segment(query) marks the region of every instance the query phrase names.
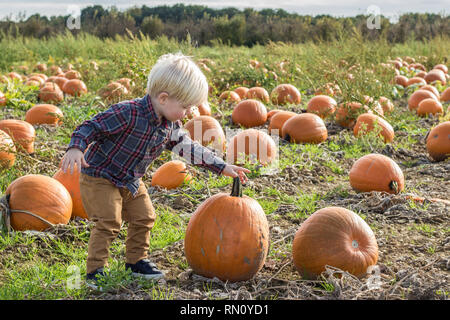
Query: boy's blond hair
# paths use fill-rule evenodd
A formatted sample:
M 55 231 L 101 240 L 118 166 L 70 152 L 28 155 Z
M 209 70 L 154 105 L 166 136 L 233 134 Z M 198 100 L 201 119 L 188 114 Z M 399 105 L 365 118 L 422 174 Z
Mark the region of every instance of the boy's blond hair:
M 207 101 L 208 95 L 208 83 L 205 76 L 197 65 L 188 57 L 179 52 L 175 54 L 166 54 L 160 57 L 150 72 L 148 77 L 147 90 L 148 94 L 153 97 L 157 97 L 162 92 L 167 92 L 171 98 L 174 98 L 184 104 L 191 106 L 195 106 Z

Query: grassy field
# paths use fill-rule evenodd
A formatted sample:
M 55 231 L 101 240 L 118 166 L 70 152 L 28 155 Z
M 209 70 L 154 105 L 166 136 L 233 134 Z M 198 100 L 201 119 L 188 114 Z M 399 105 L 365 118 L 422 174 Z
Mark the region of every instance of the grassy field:
M 207 280 L 192 274 L 183 252 L 183 240 L 188 221 L 197 206 L 213 194 L 230 190 L 232 179 L 215 175 L 197 167 L 189 167 L 195 174 L 194 182 L 172 191 L 161 191 L 150 187 L 151 174 L 172 155 L 166 152 L 151 166 L 143 179 L 147 186 L 158 216 L 151 234 L 150 257 L 166 274 L 166 279 L 155 284 L 133 278 L 124 268 L 125 239 L 127 231 L 124 227 L 111 247 L 110 267 L 106 293 L 93 292 L 83 284 L 91 222 L 77 219 L 44 233 L 20 232 L 0 233 L 0 299 L 241 299 L 314 299 L 318 298 L 367 299 L 449 299 L 448 252 L 450 229 L 449 206 L 441 203 L 417 203 L 405 198 L 402 194 L 448 199 L 450 162 L 432 162 L 427 154 L 423 139 L 431 127 L 450 118 L 448 113 L 440 117 L 421 118 L 409 111 L 406 100 L 413 90 L 392 85 L 393 71 L 379 65 L 397 57 L 411 56 L 428 69 L 439 63 L 449 63 L 450 39 L 435 39 L 425 42 L 409 42 L 396 46 L 383 42 L 363 42 L 358 34 L 330 43 L 309 43 L 298 45 L 275 43 L 251 48 L 216 45 L 212 47 L 195 47 L 188 41 L 180 43 L 163 38 L 156 41 L 134 36 L 103 41 L 88 34 L 75 38 L 68 34 L 44 41 L 31 39 L 7 38 L 0 41 L 0 74 L 5 74 L 24 64 L 31 69 L 38 63 L 63 66 L 70 62 L 80 73 L 90 92 L 79 98 L 67 97 L 58 105 L 65 115 L 63 125 L 56 127 L 42 125 L 36 127 L 36 152 L 32 155 L 18 154 L 14 167 L 0 172 L 0 196 L 12 181 L 27 174 L 39 174 L 51 176 L 55 173 L 76 126 L 109 106 L 96 93 L 111 80 L 128 77 L 136 81 L 133 90 L 124 99 L 144 96 L 148 72 L 161 54 L 180 51 L 196 59 L 209 58 L 215 62 L 205 73 L 212 88 L 209 100 L 214 116 L 224 128 L 239 128 L 231 122 L 232 106 L 217 103 L 220 92 L 240 86 L 263 86 L 269 93 L 279 83 L 291 83 L 302 93 L 302 103 L 281 108 L 301 113 L 316 90 L 330 82 L 338 84 L 342 91 L 336 102 L 363 101 L 365 94 L 376 99 L 383 96 L 392 100 L 396 109 L 385 117 L 397 133 L 394 142 L 386 145 L 374 134 L 356 138 L 350 130 L 339 127 L 332 118 L 327 119 L 328 139 L 322 144 L 291 144 L 279 139 L 279 165 L 270 172 L 253 165 L 249 183 L 244 188 L 244 193 L 259 201 L 265 212 L 270 226 L 270 247 L 265 265 L 254 279 L 238 284 Z M 365 280 L 358 280 L 344 273 L 339 282 L 330 273 L 315 281 L 303 280 L 293 266 L 291 253 L 293 236 L 302 222 L 317 210 L 328 206 L 341 206 L 353 210 L 368 223 L 376 235 L 379 247 L 380 288 L 369 290 Z M 406 184 L 404 193 L 394 196 L 379 192 L 357 193 L 349 186 L 348 173 L 354 161 L 363 155 L 374 152 L 388 155 L 398 163 L 405 174 Z M 0 90 L 8 98 L 8 104 L 0 109 L 0 119 L 22 119 L 29 108 L 38 103 L 38 87 L 26 87 L 17 81 L 0 85 Z M 253 59 L 263 62 L 268 71 L 251 68 L 248 62 Z M 289 62 L 284 72 L 276 65 L 283 61 Z M 268 102 L 267 110 L 280 108 Z M 92 61 L 98 62 L 99 70 L 93 70 Z M 351 66 L 354 80 L 347 78 Z

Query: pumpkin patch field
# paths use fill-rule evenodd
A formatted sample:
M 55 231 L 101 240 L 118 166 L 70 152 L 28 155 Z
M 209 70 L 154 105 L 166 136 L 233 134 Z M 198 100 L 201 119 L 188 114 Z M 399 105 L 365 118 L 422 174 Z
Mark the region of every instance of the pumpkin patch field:
M 220 44 L 199 47 L 189 41 L 179 42 L 162 37 L 154 40 L 142 35 L 130 35 L 103 40 L 88 34 L 73 35 L 69 33 L 47 39 L 1 38 L 0 46 L 0 299 L 105 299 L 286 300 L 349 299 L 404 300 L 418 299 L 447 300 L 450 296 L 450 116 L 449 39 L 442 38 L 391 45 L 383 41 L 364 41 L 356 35 L 325 43 L 284 44 L 271 42 L 265 46 L 233 47 Z M 149 167 L 143 178 L 157 215 L 150 237 L 149 259 L 165 273 L 165 279 L 154 282 L 134 278 L 125 268 L 126 222 L 111 246 L 109 265 L 101 293 L 85 285 L 87 247 L 93 223 L 83 209 L 77 175 L 60 171 L 61 161 L 76 127 L 116 102 L 145 96 L 148 73 L 161 54 L 179 52 L 192 57 L 209 81 L 209 100 L 192 108 L 183 121 L 186 130 L 197 143 L 204 145 L 228 162 L 251 169 L 245 185 L 230 177 L 216 175 L 166 151 Z

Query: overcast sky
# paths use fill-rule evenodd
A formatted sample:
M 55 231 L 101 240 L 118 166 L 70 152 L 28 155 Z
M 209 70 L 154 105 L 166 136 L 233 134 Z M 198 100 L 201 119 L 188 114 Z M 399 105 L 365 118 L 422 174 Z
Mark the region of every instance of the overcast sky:
M 120 9 L 125 9 L 134 6 L 140 7 L 145 4 L 150 7 L 161 5 L 172 5 L 178 3 L 204 5 L 213 8 L 235 7 L 240 9 L 247 8 L 253 8 L 257 10 L 265 8 L 270 8 L 274 9 L 281 8 L 289 12 L 295 12 L 299 14 L 307 14 L 311 15 L 324 14 L 329 14 L 335 16 L 353 16 L 359 14 L 367 14 L 368 7 L 376 6 L 384 16 L 397 15 L 408 12 L 421 12 L 438 13 L 448 15 L 450 6 L 450 0 L 431 0 L 427 1 L 409 0 L 394 1 L 383 0 L 379 1 L 373 0 L 345 0 L 341 1 L 329 0 L 305 0 L 301 1 L 291 0 L 260 0 L 256 1 L 240 0 L 197 0 L 191 1 L 169 0 L 161 1 L 155 0 L 139 1 L 121 0 L 115 1 L 97 0 L 72 0 L 66 1 L 62 0 L 56 1 L 49 0 L 45 1 L 22 1 L 0 0 L 0 18 L 10 15 L 14 19 L 19 12 L 25 12 L 27 17 L 36 13 L 49 16 L 56 15 L 65 15 L 70 14 L 70 7 L 76 5 L 82 9 L 87 6 L 97 4 L 107 7 L 114 5 Z

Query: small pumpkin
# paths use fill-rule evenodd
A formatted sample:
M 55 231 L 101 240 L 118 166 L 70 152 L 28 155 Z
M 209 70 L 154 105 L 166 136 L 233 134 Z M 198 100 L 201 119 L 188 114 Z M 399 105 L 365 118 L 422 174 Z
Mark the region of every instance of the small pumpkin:
M 418 107 L 420 102 L 425 99 L 430 98 L 437 100 L 438 100 L 435 95 L 431 92 L 427 90 L 422 90 L 420 89 L 416 91 L 409 97 L 408 102 L 408 107 L 410 111 L 415 111 Z
M 326 118 L 334 113 L 336 109 L 337 104 L 335 100 L 331 97 L 324 95 L 316 95 L 310 99 L 307 105 L 307 112 L 316 114 L 322 118 Z
M 112 82 L 107 85 L 99 90 L 99 94 L 103 99 L 107 100 L 111 100 L 119 98 L 123 96 L 124 95 L 128 94 L 128 89 L 120 83 L 118 82 Z
M 215 149 L 221 152 L 224 152 L 226 147 L 226 138 L 223 130 L 219 122 L 214 118 L 210 116 L 204 116 L 200 115 L 188 121 L 183 127 L 188 131 L 190 136 L 193 140 L 197 141 L 204 146 L 211 145 Z
M 442 161 L 449 157 L 450 157 L 450 121 L 446 121 L 439 124 L 430 130 L 426 138 L 426 147 L 430 157 L 436 161 Z
M 134 87 L 134 81 L 133 83 L 132 79 L 124 77 L 125 78 L 120 78 L 120 79 L 115 82 L 117 82 L 121 84 L 129 91 Z
M 18 150 L 22 149 L 28 153 L 34 153 L 34 141 L 36 136 L 34 127 L 29 123 L 25 121 L 21 120 L 10 119 L 0 120 L 0 130 L 2 130 L 8 134 L 16 144 Z
M 197 106 L 197 107 L 199 111 L 200 115 L 211 116 L 211 109 L 208 102 L 206 101 Z
M 259 163 L 265 166 L 273 162 L 277 156 L 277 148 L 273 139 L 266 133 L 262 131 L 254 129 L 246 129 L 233 136 L 228 144 L 226 157 L 228 163 L 234 163 L 243 164 L 247 160 L 253 163 Z
M 75 70 L 70 70 L 66 72 L 65 72 L 64 76 L 66 76 L 64 77 L 70 80 L 73 79 L 81 79 L 81 75 L 80 72 L 79 72 Z
M 7 133 L 2 130 L 0 130 L 0 169 L 7 169 L 13 166 L 15 162 L 15 158 L 16 150 L 12 139 Z
M 72 96 L 80 96 L 87 93 L 87 88 L 84 82 L 78 79 L 71 79 L 65 83 L 62 89 L 64 93 L 68 94 Z
M 276 114 L 278 112 L 283 110 L 277 109 L 273 109 L 275 110 L 271 110 L 267 112 L 267 119 L 270 120 L 272 116 Z
M 435 99 L 428 98 L 421 101 L 417 109 L 417 114 L 420 116 L 434 115 L 439 114 L 443 114 L 443 107 L 441 103 Z
M 315 279 L 326 270 L 327 265 L 349 272 L 357 277 L 361 277 L 367 274 L 369 268 L 377 263 L 378 257 L 378 246 L 374 233 L 365 221 L 354 212 L 344 208 L 338 207 L 328 207 L 316 211 L 301 224 L 294 237 L 292 248 L 293 261 L 296 268 L 303 278 L 308 279 Z
M 358 116 L 356 123 L 353 129 L 354 136 L 358 137 L 359 136 L 372 131 L 377 127 L 379 127 L 380 131 L 379 135 L 384 138 L 385 143 L 391 143 L 393 140 L 395 135 L 394 130 L 388 122 L 382 118 L 374 114 L 369 113 L 365 113 Z
M 241 100 L 245 99 L 248 91 L 250 89 L 246 87 L 239 87 L 233 90 L 233 91 L 237 93 L 240 97 Z
M 324 122 L 320 117 L 315 114 L 311 113 L 302 113 L 294 116 L 288 119 L 284 124 L 281 131 L 282 137 L 290 142 L 297 143 L 309 143 L 318 144 L 324 142 L 328 136 L 328 132 Z
M 295 115 L 297 115 L 297 113 L 289 111 L 279 111 L 274 115 L 270 118 L 269 127 L 268 125 L 268 130 L 270 134 L 278 134 L 281 138 L 282 136 L 282 128 L 285 122 Z
M 438 69 L 433 69 L 428 72 L 424 78 L 428 84 L 433 83 L 436 81 L 440 81 L 442 85 L 445 85 L 446 83 L 446 79 L 445 74 L 442 70 Z
M 297 88 L 294 86 L 290 84 L 281 84 L 277 86 L 271 91 L 270 98 L 273 104 L 279 105 L 283 105 L 288 103 L 291 104 L 299 104 L 301 101 L 301 95 Z
M 53 77 L 49 77 L 46 82 L 52 82 L 58 85 L 61 90 L 65 84 L 65 83 L 69 81 L 67 78 L 58 76 L 51 76 Z
M 219 97 L 218 102 L 221 103 L 225 102 L 232 103 L 236 103 L 241 101 L 241 99 L 239 95 L 236 92 L 227 90 L 227 91 L 222 92 L 220 96 Z
M 248 99 L 240 102 L 234 107 L 232 114 L 232 119 L 233 123 L 242 125 L 247 128 L 259 126 L 263 125 L 267 120 L 267 110 L 264 104 L 258 100 L 252 99 Z
M 69 169 L 66 170 L 66 174 L 61 168 L 61 164 L 59 169 L 54 173 L 53 178 L 61 183 L 66 188 L 70 195 L 73 203 L 71 215 L 71 218 L 79 217 L 84 219 L 88 219 L 88 216 L 84 208 L 81 197 L 79 180 L 80 176 L 80 171 L 79 173 L 76 163 L 72 174 Z
M 164 164 L 157 169 L 152 176 L 151 185 L 153 186 L 157 186 L 168 189 L 168 190 L 177 188 L 183 184 L 184 182 L 188 183 L 192 178 L 187 169 L 185 163 L 179 160 L 172 160 Z
M 438 69 L 442 71 L 446 74 L 448 73 L 448 67 L 446 65 L 442 64 L 438 64 L 434 66 L 433 69 Z
M 46 82 L 44 86 L 40 89 L 39 94 L 38 96 L 41 101 L 46 102 L 51 102 L 55 103 L 60 102 L 64 100 L 64 94 L 63 92 L 56 83 L 50 82 Z
M 427 90 L 433 93 L 436 97 L 437 98 L 439 99 L 440 98 L 439 91 L 434 86 L 430 85 L 429 86 L 428 84 L 423 86 L 419 89 L 422 90 Z
M 42 231 L 48 228 L 53 224 L 67 224 L 70 219 L 72 211 L 72 199 L 69 193 L 61 183 L 53 178 L 37 174 L 30 174 L 21 177 L 13 181 L 6 190 L 6 194 L 9 198 L 9 206 L 11 210 L 11 225 L 15 231 L 32 230 Z M 16 211 L 24 210 L 30 213 Z
M 404 190 L 404 175 L 398 164 L 389 157 L 379 154 L 368 154 L 358 159 L 353 165 L 350 171 L 349 176 L 350 183 L 353 189 L 360 192 L 382 191 L 393 194 L 397 194 Z
M 265 213 L 260 204 L 255 200 L 242 194 L 239 178 L 234 179 L 231 194 L 223 193 L 216 194 L 201 203 L 190 219 L 187 227 L 184 242 L 184 251 L 188 263 L 195 273 L 208 278 L 216 277 L 223 281 L 235 282 L 248 280 L 254 277 L 263 266 L 269 249 L 269 227 Z
M 398 75 L 394 77 L 394 83 L 400 85 L 404 87 L 407 87 L 408 85 L 408 78 L 405 76 L 402 75 Z
M 440 99 L 442 102 L 446 102 L 450 101 L 450 87 L 449 87 L 445 89 L 442 93 L 440 97 Z M 1 103 L 0 101 L 0 106 L 1 104 Z M 1 101 L 1 97 L 0 100 Z
M 253 87 L 249 89 L 246 95 L 246 99 L 255 99 L 260 101 L 264 103 L 269 103 L 270 99 L 269 95 L 266 89 L 261 87 Z
M 35 125 L 44 124 L 57 125 L 61 124 L 63 116 L 61 109 L 54 105 L 50 104 L 37 104 L 28 110 L 25 115 L 25 121 L 29 122 L 30 124 Z
M 406 86 L 408 87 L 414 85 L 423 86 L 421 85 L 426 85 L 427 83 L 425 79 L 420 77 L 413 77 L 409 79 L 408 80 Z

